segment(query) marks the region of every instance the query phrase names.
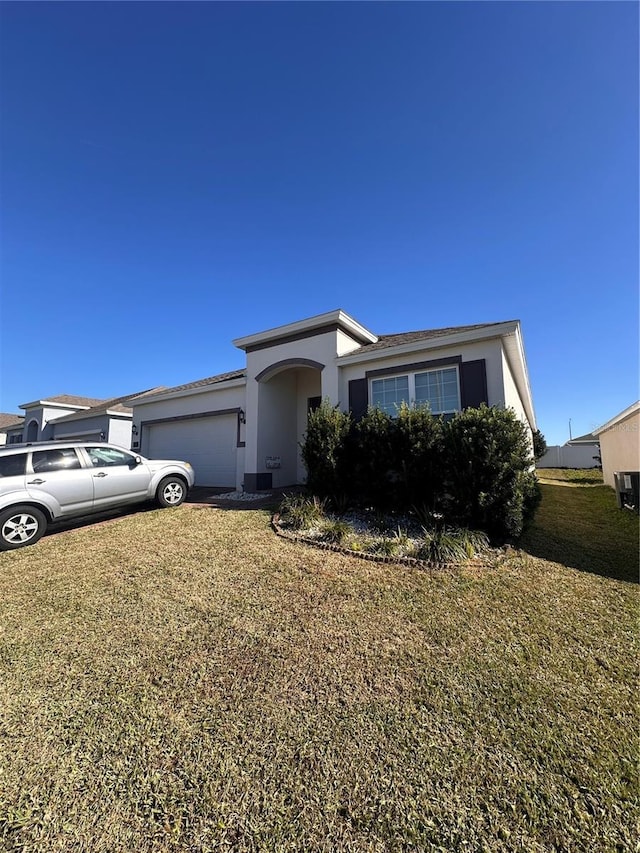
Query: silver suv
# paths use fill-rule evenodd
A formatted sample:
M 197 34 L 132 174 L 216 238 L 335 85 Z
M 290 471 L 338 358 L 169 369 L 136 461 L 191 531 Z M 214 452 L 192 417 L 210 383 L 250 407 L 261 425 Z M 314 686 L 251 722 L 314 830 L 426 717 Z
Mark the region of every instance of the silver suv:
M 10 550 L 34 543 L 42 536 L 51 522 L 154 499 L 161 507 L 176 507 L 182 503 L 194 481 L 194 471 L 189 462 L 147 459 L 115 445 L 100 443 L 56 441 L 0 447 L 0 550 Z

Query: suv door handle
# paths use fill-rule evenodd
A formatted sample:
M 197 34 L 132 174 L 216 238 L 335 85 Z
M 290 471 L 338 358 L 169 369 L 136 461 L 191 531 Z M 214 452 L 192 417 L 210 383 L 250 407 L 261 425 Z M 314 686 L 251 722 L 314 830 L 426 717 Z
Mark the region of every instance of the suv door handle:
M 103 478 L 107 476 L 108 475 L 104 472 L 101 472 L 97 474 L 92 475 L 96 478 Z
M 45 483 L 46 481 L 42 479 L 38 478 L 32 481 L 28 481 L 27 484 L 34 484 L 39 485 Z

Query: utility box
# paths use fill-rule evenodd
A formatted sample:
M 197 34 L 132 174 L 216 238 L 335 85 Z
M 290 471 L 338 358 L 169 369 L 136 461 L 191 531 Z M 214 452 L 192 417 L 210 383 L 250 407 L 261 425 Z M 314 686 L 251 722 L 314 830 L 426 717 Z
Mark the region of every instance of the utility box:
M 614 481 L 618 507 L 631 510 L 640 514 L 640 472 L 614 472 Z

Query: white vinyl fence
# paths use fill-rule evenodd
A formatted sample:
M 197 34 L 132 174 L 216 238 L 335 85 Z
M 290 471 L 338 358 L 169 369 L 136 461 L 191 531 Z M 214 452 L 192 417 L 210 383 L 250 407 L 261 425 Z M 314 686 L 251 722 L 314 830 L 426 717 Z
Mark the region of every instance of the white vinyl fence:
M 545 454 L 536 464 L 536 468 L 592 468 L 596 467 L 596 461 L 593 457 L 598 455 L 599 451 L 597 446 L 562 445 L 564 446 L 550 446 Z

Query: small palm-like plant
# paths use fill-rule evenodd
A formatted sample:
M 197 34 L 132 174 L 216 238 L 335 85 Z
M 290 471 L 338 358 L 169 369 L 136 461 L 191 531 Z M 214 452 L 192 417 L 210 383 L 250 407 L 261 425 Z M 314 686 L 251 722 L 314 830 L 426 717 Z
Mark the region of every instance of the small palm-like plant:
M 434 529 L 423 528 L 424 543 L 420 547 L 417 554 L 419 558 L 438 563 L 459 562 L 464 561 L 487 549 L 489 542 L 488 537 L 482 531 L 474 531 L 463 528 L 452 528 L 443 527 Z
M 384 537 L 373 542 L 370 548 L 371 552 L 381 555 L 388 556 L 392 556 L 396 555 L 399 549 L 399 542 L 394 538 L 390 538 Z
M 322 538 L 330 543 L 340 545 L 346 542 L 347 538 L 352 535 L 354 531 L 348 522 L 341 520 L 335 520 L 325 523 L 322 529 Z
M 285 523 L 297 530 L 308 529 L 319 523 L 325 517 L 325 501 L 317 497 L 303 494 L 289 494 L 284 496 L 280 506 L 280 516 Z

